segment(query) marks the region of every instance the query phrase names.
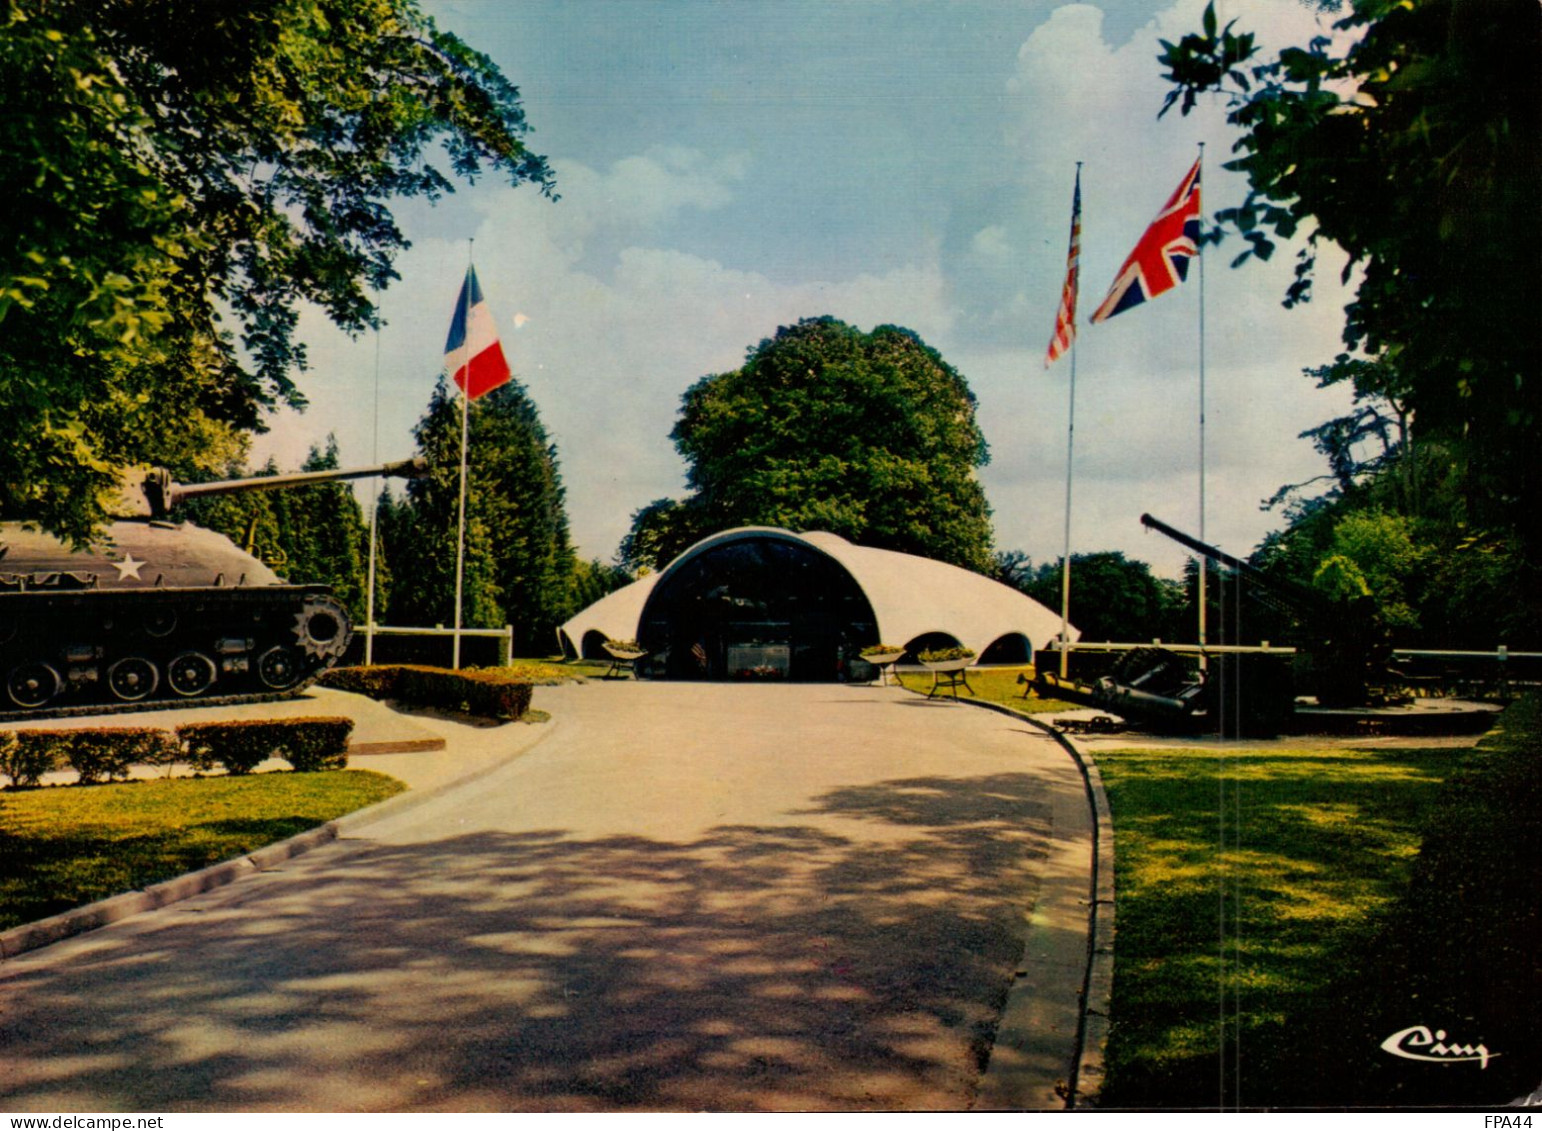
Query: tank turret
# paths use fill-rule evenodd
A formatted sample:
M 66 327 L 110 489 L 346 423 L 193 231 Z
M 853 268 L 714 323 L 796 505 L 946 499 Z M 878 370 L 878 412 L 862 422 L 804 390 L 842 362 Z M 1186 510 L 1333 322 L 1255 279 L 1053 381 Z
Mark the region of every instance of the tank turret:
M 296 693 L 346 651 L 352 632 L 348 615 L 324 584 L 288 584 L 266 564 L 214 531 L 169 519 L 171 509 L 182 500 L 208 495 L 316 484 L 380 475 L 416 477 L 427 471 L 421 459 L 374 466 L 183 485 L 159 471 L 131 478 L 124 509 L 138 516 L 111 522 L 88 549 L 74 550 L 57 538 L 7 521 L 0 527 L 0 719 L 143 709 L 151 707 L 263 699 Z

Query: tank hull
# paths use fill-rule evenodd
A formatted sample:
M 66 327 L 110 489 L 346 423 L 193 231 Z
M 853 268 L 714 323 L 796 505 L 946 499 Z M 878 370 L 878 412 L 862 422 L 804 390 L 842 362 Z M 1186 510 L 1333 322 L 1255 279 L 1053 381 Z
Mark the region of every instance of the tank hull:
M 272 698 L 297 692 L 342 655 L 352 634 L 347 615 L 324 585 L 273 585 L 253 588 L 207 588 L 0 593 L 0 718 L 9 720 L 65 714 L 88 714 Z

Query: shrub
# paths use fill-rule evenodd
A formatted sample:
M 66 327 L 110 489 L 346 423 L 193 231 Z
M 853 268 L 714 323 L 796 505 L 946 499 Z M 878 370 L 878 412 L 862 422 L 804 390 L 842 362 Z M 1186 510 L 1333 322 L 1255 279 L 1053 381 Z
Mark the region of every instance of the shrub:
M 495 668 L 453 670 L 417 665 L 383 665 L 370 667 L 333 669 L 325 673 L 321 681 L 323 685 L 380 699 L 395 699 L 409 704 L 462 712 L 483 717 L 511 720 L 521 718 L 529 708 L 533 684 L 519 672 Z
M 346 768 L 348 740 L 354 725 L 350 718 L 312 718 L 294 721 L 306 724 L 303 729 L 296 728 L 281 749 L 281 754 L 296 772 L 311 772 Z
M 0 771 L 8 775 L 12 788 L 28 788 L 37 786 L 42 775 L 53 770 L 56 764 L 56 756 L 52 747 L 32 742 L 21 742 L 20 734 L 42 732 L 11 732 L 0 735 Z
M 305 771 L 345 768 L 347 742 L 353 723 L 347 718 L 297 718 L 285 720 L 259 720 L 185 724 L 176 730 L 185 749 L 187 760 L 200 770 L 220 765 L 231 775 L 247 774 L 270 757 L 284 758 L 295 771 Z
M 396 697 L 396 686 L 402 665 L 377 665 L 334 668 L 323 671 L 316 681 L 319 685 L 366 696 L 378 700 Z
M 136 728 L 91 729 L 53 732 L 64 741 L 61 752 L 65 761 L 78 773 L 80 784 L 92 784 L 104 780 L 126 779 L 133 764 L 162 765 L 175 758 L 177 750 L 173 736 L 167 731 L 157 728 L 140 727 Z
M 898 653 L 903 653 L 904 649 L 900 647 L 883 644 L 875 644 L 862 648 L 860 654 L 864 658 L 872 655 Z

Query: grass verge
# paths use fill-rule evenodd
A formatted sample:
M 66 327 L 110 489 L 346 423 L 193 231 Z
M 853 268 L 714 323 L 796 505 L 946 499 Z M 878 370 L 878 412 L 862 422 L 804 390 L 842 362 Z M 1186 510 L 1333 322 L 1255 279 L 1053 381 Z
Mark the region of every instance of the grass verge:
M 968 683 L 975 691 L 975 698 L 1007 706 L 1025 714 L 1031 714 L 1076 709 L 1077 705 L 1059 700 L 1041 698 L 1024 683 L 1019 682 L 1019 676 L 1031 681 L 1033 670 L 1032 666 L 971 668 L 967 672 Z M 926 671 L 904 671 L 897 674 L 902 687 L 926 695 L 933 686 L 933 675 Z M 959 698 L 970 698 L 968 691 L 960 687 Z M 939 691 L 938 695 L 952 696 L 953 691 Z M 1023 695 L 1025 689 L 1029 692 L 1026 700 Z
M 35 921 L 96 900 L 149 885 L 256 850 L 393 795 L 406 787 L 394 779 L 372 771 L 351 770 L 310 773 L 271 773 L 234 777 L 156 779 L 87 787 L 57 787 L 0 793 L 0 930 Z
M 1501 1104 L 1535 1087 L 1542 1076 L 1542 1043 L 1533 1020 L 1542 978 L 1537 938 L 1542 877 L 1542 793 L 1535 756 L 1542 739 L 1542 712 L 1535 701 L 1516 704 L 1476 749 L 1306 747 L 1114 750 L 1097 754 L 1115 820 L 1118 934 L 1105 1107 L 1346 1107 Z M 1380 1046 L 1392 1034 L 1418 1024 L 1502 1054 L 1484 1068 L 1473 1062 L 1437 1064 L 1394 1058 Z

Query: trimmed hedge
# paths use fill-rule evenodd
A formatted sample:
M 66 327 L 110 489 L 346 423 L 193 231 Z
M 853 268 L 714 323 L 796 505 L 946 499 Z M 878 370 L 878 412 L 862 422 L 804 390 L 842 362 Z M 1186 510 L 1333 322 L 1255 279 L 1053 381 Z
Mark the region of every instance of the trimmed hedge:
M 0 738 L 0 769 L 10 777 L 13 786 L 32 787 L 37 785 L 42 775 L 68 766 L 77 772 L 79 784 L 93 784 L 106 780 L 126 780 L 133 764 L 164 765 L 176 760 L 178 751 L 172 734 L 159 728 L 82 728 L 71 730 L 22 729 Z
M 499 669 L 464 669 L 459 671 L 416 665 L 378 665 L 369 667 L 335 668 L 324 672 L 320 681 L 324 686 L 365 695 L 375 699 L 393 699 L 409 704 L 461 712 L 482 717 L 517 720 L 529 710 L 533 688 L 530 682 L 508 674 Z
M 354 724 L 350 718 L 307 717 L 282 720 L 256 720 L 184 724 L 176 729 L 188 762 L 202 771 L 221 764 L 230 775 L 246 774 L 271 756 L 287 760 L 295 771 L 308 772 L 346 768 L 347 762 L 347 743 Z
M 79 785 L 126 779 L 133 765 L 167 766 L 182 759 L 201 771 L 223 766 L 230 774 L 245 774 L 270 757 L 284 758 L 295 771 L 305 772 L 346 768 L 348 740 L 353 727 L 352 719 L 310 717 L 276 721 L 190 723 L 171 731 L 150 727 L 84 728 L 69 730 L 25 729 L 0 733 L 0 772 L 9 777 L 12 787 L 35 788 L 43 775 L 68 766 L 77 772 Z

